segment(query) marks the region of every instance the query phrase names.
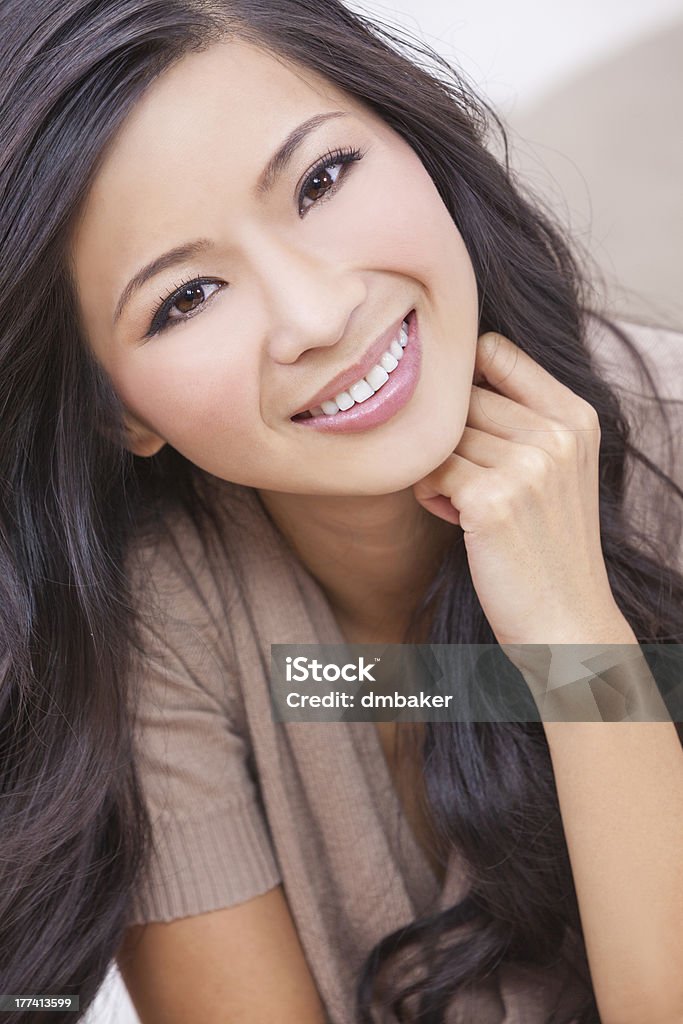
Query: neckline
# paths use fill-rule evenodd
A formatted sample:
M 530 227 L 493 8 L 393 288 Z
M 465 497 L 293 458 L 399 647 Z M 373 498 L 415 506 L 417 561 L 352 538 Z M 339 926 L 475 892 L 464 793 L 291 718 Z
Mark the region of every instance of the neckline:
M 443 895 L 449 874 L 450 857 L 443 884 L 437 877 L 430 862 L 418 841 L 402 804 L 383 750 L 379 734 L 373 722 L 361 721 L 345 721 L 343 727 L 350 730 L 367 772 L 374 777 L 383 798 L 388 825 L 405 873 L 429 904 Z M 304 608 L 314 628 L 318 643 L 347 646 L 349 642 L 342 632 L 325 592 L 277 527 L 255 489 L 250 490 L 263 519 L 276 552 L 285 562 L 299 586 Z

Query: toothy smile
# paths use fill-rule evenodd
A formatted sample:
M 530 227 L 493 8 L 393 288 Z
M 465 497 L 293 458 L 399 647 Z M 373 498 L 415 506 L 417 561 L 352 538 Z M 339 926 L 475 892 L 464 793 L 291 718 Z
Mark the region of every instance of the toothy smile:
M 408 343 L 409 331 L 406 317 L 403 321 L 396 336 L 369 371 L 358 379 L 347 388 L 330 395 L 318 404 L 292 417 L 293 420 L 303 419 L 320 416 L 333 416 L 365 401 L 382 388 L 398 365 L 403 356 L 403 350 Z

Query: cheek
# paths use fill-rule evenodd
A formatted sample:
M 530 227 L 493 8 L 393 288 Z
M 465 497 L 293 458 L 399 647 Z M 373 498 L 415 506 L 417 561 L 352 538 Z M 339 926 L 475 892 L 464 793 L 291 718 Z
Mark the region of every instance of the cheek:
M 259 412 L 256 371 L 231 358 L 214 343 L 210 344 L 210 334 L 188 323 L 187 328 L 177 327 L 178 334 L 185 334 L 185 338 L 158 338 L 137 350 L 125 365 L 118 365 L 113 372 L 114 384 L 123 403 L 140 419 L 172 443 L 192 438 L 198 432 L 228 429 L 234 434 L 250 429 L 249 425 L 257 423 Z
M 452 289 L 454 263 L 468 258 L 462 239 L 434 184 L 417 157 L 412 154 L 397 164 L 395 159 L 377 170 L 372 181 L 378 184 L 354 193 L 353 210 L 347 211 L 354 224 L 352 246 L 358 259 L 367 263 L 371 259 L 379 267 L 388 268 L 425 281 L 448 280 Z M 339 242 L 348 250 L 349 241 L 348 222 L 345 216 L 341 225 Z
M 371 194 L 365 193 L 355 211 L 353 242 L 355 264 L 391 271 L 419 283 L 431 301 L 434 315 L 431 325 L 437 336 L 447 340 L 449 331 L 457 339 L 461 358 L 472 363 L 477 339 L 479 315 L 479 297 L 475 272 L 462 236 L 430 177 L 417 157 L 412 154 L 401 162 L 401 171 L 384 176 L 388 186 Z

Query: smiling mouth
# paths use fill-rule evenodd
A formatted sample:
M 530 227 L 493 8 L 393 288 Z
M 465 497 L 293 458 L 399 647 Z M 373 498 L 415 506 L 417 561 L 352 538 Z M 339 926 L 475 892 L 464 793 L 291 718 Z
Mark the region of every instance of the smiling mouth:
M 330 397 L 311 409 L 306 410 L 291 417 L 292 421 L 298 421 L 323 416 L 331 417 L 344 412 L 365 401 L 379 391 L 395 372 L 403 356 L 403 350 L 408 343 L 409 329 L 408 324 L 412 311 L 404 319 L 396 336 L 390 343 L 374 365 L 366 373 L 347 388 Z

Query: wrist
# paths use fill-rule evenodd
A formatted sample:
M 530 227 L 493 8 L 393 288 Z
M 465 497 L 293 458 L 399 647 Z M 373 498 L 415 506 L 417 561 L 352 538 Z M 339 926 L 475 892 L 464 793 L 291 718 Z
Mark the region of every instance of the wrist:
M 632 630 L 619 627 L 609 640 L 601 643 L 561 643 L 528 645 L 502 645 L 504 652 L 523 675 L 531 693 L 542 721 L 667 721 L 671 719 L 650 669 Z

